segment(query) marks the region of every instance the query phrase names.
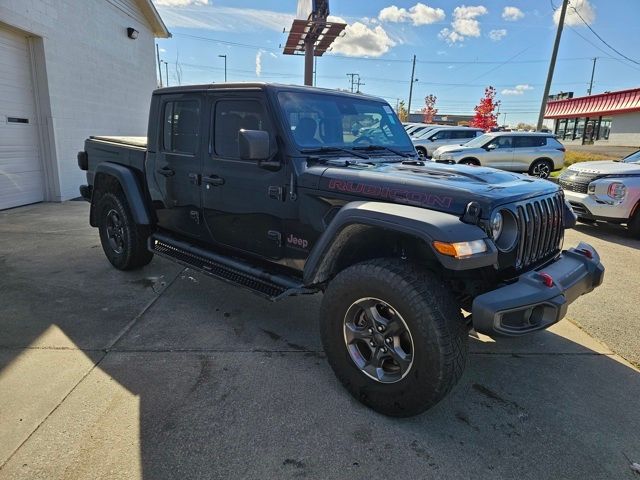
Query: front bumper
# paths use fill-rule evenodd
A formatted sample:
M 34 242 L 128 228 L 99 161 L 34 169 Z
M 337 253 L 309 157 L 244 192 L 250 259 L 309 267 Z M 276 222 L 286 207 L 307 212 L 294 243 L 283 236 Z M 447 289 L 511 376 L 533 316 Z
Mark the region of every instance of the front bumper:
M 624 222 L 629 218 L 635 203 L 629 194 L 622 202 L 610 203 L 600 200 L 591 195 L 576 192 L 565 189 L 565 199 L 569 201 L 574 211 L 579 217 L 596 220 L 600 220 Z
M 478 332 L 492 336 L 518 336 L 546 328 L 557 322 L 565 316 L 568 305 L 580 296 L 591 291 L 603 282 L 604 268 L 595 249 L 586 243 L 581 242 L 578 246 L 565 251 L 553 262 L 537 270 L 525 273 L 515 282 L 479 296 L 474 299 L 472 307 L 472 320 L 474 329 Z M 550 286 L 545 285 L 544 278 L 552 279 Z

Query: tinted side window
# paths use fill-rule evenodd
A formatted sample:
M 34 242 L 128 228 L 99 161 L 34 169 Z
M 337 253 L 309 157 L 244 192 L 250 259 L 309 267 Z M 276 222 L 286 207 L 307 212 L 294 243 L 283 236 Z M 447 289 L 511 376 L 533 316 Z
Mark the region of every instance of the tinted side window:
M 495 144 L 496 144 L 498 149 L 499 148 L 512 148 L 512 137 L 505 136 L 501 136 L 494 139 L 496 140 L 490 143 Z
M 447 130 L 443 130 L 434 134 L 431 138 L 434 140 L 440 140 L 453 138 L 451 136 L 451 132 Z
M 530 148 L 542 146 L 546 145 L 546 138 L 539 136 L 518 136 L 520 137 L 515 137 L 514 142 L 516 148 Z
M 454 134 L 455 136 L 452 138 L 462 138 L 460 139 L 469 138 L 474 138 L 476 135 L 476 131 L 472 130 L 458 130 L 460 131 L 455 131 Z
M 214 149 L 217 155 L 226 158 L 239 158 L 238 134 L 241 129 L 250 130 L 259 130 L 270 131 L 268 123 L 268 118 L 261 103 L 255 100 L 222 100 L 215 103 L 214 122 Z
M 173 101 L 165 103 L 164 112 L 163 135 L 163 145 L 164 151 L 170 152 L 194 154 L 197 150 L 199 140 L 200 118 L 199 103 L 194 100 L 190 101 Z

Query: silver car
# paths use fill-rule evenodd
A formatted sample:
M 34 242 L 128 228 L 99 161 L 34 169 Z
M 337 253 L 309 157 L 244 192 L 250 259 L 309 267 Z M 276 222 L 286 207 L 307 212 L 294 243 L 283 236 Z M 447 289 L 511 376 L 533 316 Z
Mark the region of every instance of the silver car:
M 454 145 L 458 146 L 465 143 L 474 138 L 483 134 L 481 129 L 465 127 L 439 126 L 440 127 L 431 129 L 425 134 L 419 137 L 413 136 L 412 141 L 418 153 L 422 156 L 427 158 L 431 158 L 435 150 L 442 146 L 449 145 Z
M 518 172 L 525 172 L 541 178 L 548 178 L 552 171 L 561 169 L 564 163 L 565 155 L 565 147 L 557 140 L 553 134 L 545 133 L 513 132 L 495 132 L 485 134 L 468 142 L 461 146 L 446 146 L 438 148 L 433 155 L 433 160 L 442 163 L 457 163 L 491 167 Z
M 569 201 L 580 222 L 591 223 L 597 220 L 627 225 L 633 236 L 640 239 L 640 150 L 618 161 L 603 161 L 583 162 L 572 165 L 560 176 L 559 181 L 565 192 L 565 198 Z

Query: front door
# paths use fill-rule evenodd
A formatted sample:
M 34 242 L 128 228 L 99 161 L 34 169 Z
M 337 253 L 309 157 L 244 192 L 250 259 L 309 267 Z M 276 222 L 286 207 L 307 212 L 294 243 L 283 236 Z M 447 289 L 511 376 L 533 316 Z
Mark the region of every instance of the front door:
M 160 109 L 162 122 L 159 133 L 158 151 L 148 153 L 156 158 L 149 158 L 148 165 L 153 165 L 154 170 L 152 174 L 156 188 L 151 190 L 159 227 L 200 239 L 203 235 L 201 213 L 199 175 L 201 168 L 201 146 L 202 115 L 203 107 L 201 98 L 195 95 L 177 95 L 164 97 Z
M 244 93 L 233 97 L 227 94 L 222 98 L 212 94 L 210 99 L 211 139 L 209 153 L 202 166 L 202 191 L 203 213 L 209 237 L 216 243 L 263 257 L 278 259 L 282 257 L 285 240 L 283 221 L 287 178 L 284 167 L 276 171 L 260 168 L 256 161 L 240 160 L 238 137 L 240 129 L 270 131 L 272 150 L 276 156 L 274 129 L 267 111 L 265 100 L 260 93 Z
M 514 158 L 513 137 L 509 136 L 497 136 L 489 145 L 493 147 L 487 157 L 487 161 L 482 160 L 483 165 L 506 170 L 512 170 L 514 167 Z

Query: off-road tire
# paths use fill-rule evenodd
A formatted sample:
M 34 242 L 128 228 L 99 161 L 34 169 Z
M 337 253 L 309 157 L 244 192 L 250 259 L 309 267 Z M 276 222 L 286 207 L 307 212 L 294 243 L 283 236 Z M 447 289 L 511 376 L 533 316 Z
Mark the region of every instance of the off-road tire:
M 640 208 L 636 208 L 636 212 L 627 224 L 628 229 L 632 236 L 637 239 L 640 239 Z
M 354 265 L 342 271 L 330 282 L 323 299 L 320 312 L 320 329 L 322 341 L 329 363 L 339 380 L 356 399 L 376 411 L 389 416 L 406 417 L 420 414 L 438 403 L 452 388 L 462 376 L 466 364 L 468 352 L 468 330 L 456 301 L 443 283 L 433 274 L 417 266 L 395 259 L 376 259 Z M 355 363 L 347 349 L 344 332 L 344 319 L 349 308 L 359 299 L 372 297 L 382 300 L 391 306 L 400 314 L 409 330 L 414 343 L 413 362 L 405 377 L 394 383 L 382 383 L 366 375 Z
M 119 270 L 132 270 L 148 264 L 154 256 L 147 248 L 147 241 L 150 231 L 148 227 L 137 225 L 134 221 L 124 194 L 120 192 L 108 192 L 103 194 L 96 205 L 99 232 L 103 250 L 110 263 Z M 114 215 L 118 218 L 121 226 L 118 230 L 119 248 L 114 248 L 113 241 L 110 237 L 109 227 L 112 222 Z
M 545 179 L 549 178 L 554 167 L 553 163 L 547 159 L 536 159 L 530 166 L 528 171 L 529 175 Z

